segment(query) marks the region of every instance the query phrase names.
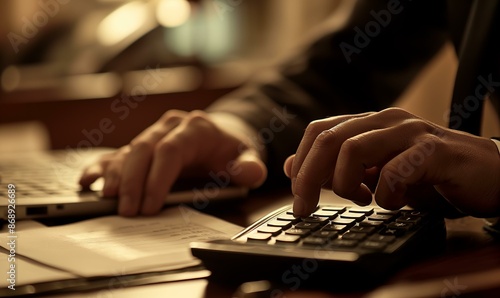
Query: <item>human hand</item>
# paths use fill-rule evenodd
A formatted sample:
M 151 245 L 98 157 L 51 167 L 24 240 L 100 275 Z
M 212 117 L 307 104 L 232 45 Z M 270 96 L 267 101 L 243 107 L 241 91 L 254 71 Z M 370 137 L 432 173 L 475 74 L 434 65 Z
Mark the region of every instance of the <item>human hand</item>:
M 496 216 L 500 215 L 500 158 L 495 144 L 489 139 L 442 127 L 397 108 L 392 108 L 381 111 L 354 115 L 337 116 L 312 122 L 307 128 L 296 153 L 285 161 L 284 168 L 286 175 L 291 178 L 294 197 L 294 214 L 307 217 L 318 203 L 320 190 L 323 187 L 332 189 L 335 193 L 360 205 L 368 205 L 372 200 L 372 192 L 369 187 L 372 182 L 376 185 L 374 197 L 379 206 L 388 209 L 397 209 L 416 202 L 407 189 L 432 187 L 457 209 L 470 215 L 482 217 Z M 426 200 L 422 196 L 419 200 Z
M 122 147 L 114 152 L 102 156 L 100 160 L 85 169 L 79 183 L 84 187 L 88 187 L 100 177 L 104 177 L 103 196 L 119 196 L 118 213 L 123 216 L 133 216 L 138 214 L 151 215 L 159 212 L 174 182 L 181 176 L 208 177 L 211 171 L 218 173 L 223 170 L 228 174 L 232 184 L 254 188 L 261 185 L 267 176 L 267 171 L 262 159 L 262 154 L 248 136 L 237 129 L 245 125 L 233 116 L 221 114 L 210 115 L 200 111 L 189 112 L 174 110 L 169 110 L 160 119 L 132 140 L 130 144 Z

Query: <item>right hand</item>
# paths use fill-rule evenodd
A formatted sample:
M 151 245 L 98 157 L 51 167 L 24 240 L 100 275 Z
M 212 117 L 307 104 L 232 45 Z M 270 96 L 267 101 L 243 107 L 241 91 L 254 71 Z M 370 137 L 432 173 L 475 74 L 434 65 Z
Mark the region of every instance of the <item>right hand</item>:
M 226 172 L 229 176 L 232 184 L 253 188 L 260 186 L 266 178 L 267 172 L 259 146 L 252 142 L 249 134 L 241 134 L 241 126 L 247 126 L 242 121 L 233 116 L 221 114 L 210 115 L 201 111 L 188 112 L 175 110 L 169 110 L 160 119 L 136 137 L 128 144 L 111 153 L 103 155 L 98 161 L 85 169 L 79 182 L 85 189 L 100 177 L 104 178 L 103 196 L 119 196 L 118 213 L 123 216 L 152 215 L 160 211 L 169 192 L 176 180 L 182 176 L 208 177 L 210 172 Z

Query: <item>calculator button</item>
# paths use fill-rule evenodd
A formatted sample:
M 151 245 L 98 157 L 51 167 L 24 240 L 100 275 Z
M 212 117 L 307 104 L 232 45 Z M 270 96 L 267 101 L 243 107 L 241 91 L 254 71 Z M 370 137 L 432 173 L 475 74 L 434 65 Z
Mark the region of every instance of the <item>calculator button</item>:
M 313 236 L 318 237 L 330 239 L 332 238 L 336 238 L 338 236 L 338 232 L 335 231 L 321 230 L 314 233 Z
M 386 228 L 381 231 L 378 233 L 382 235 L 395 236 L 397 237 L 403 235 L 405 232 L 405 230 L 399 229 Z
M 365 233 L 369 234 L 373 233 L 376 229 L 373 227 L 361 226 L 357 225 L 359 226 L 353 226 L 350 230 L 350 232 L 359 233 Z
M 291 228 L 287 230 L 286 229 L 285 234 L 294 235 L 304 236 L 310 233 L 310 231 L 309 229 Z
M 375 221 L 366 219 L 359 223 L 360 226 L 374 227 L 378 227 L 382 225 L 383 223 L 383 221 Z
M 319 237 L 310 236 L 306 238 L 305 238 L 302 243 L 305 245 L 323 245 L 327 243 L 328 241 L 328 239 Z
M 265 241 L 267 241 L 271 239 L 271 234 L 266 233 L 262 233 L 256 232 L 258 233 L 253 233 L 248 236 L 247 237 L 248 240 Z
M 417 216 L 410 216 L 404 215 L 406 216 L 402 216 L 397 219 L 396 218 L 396 222 L 405 223 L 417 224 L 421 221 L 421 217 Z
M 339 233 L 343 233 L 348 230 L 349 226 L 345 225 L 329 224 L 323 227 L 322 231 L 335 231 Z
M 306 218 L 303 218 L 302 220 L 303 222 L 314 223 L 324 223 L 330 219 L 328 217 L 310 216 Z
M 394 216 L 399 214 L 401 212 L 398 210 L 391 210 L 379 209 L 375 209 L 375 214 L 384 215 L 390 215 Z
M 284 229 L 285 229 L 291 226 L 292 224 L 291 222 L 287 221 L 275 220 L 273 220 L 267 223 L 268 226 L 276 227 L 280 227 Z
M 354 219 L 357 221 L 362 221 L 365 217 L 366 216 L 362 213 L 358 213 L 352 212 L 349 210 L 349 211 L 342 214 L 341 213 L 341 218 L 345 218 Z
M 258 232 L 264 233 L 268 233 L 274 236 L 275 236 L 281 233 L 282 229 L 279 227 L 266 226 L 262 226 L 258 228 Z
M 336 239 L 331 242 L 331 246 L 336 247 L 355 247 L 358 243 L 358 241 L 356 240 L 337 239 Z
M 375 221 L 388 221 L 393 218 L 393 215 L 387 215 L 377 214 L 373 214 L 375 215 L 371 215 L 366 219 L 370 220 Z
M 287 221 L 295 222 L 300 220 L 300 219 L 295 217 L 292 215 L 286 214 L 282 214 L 277 217 L 278 220 Z
M 353 207 L 348 209 L 349 212 L 358 213 L 362 213 L 368 215 L 372 214 L 374 209 L 375 208 L 369 207 Z
M 298 241 L 300 238 L 300 236 L 296 235 L 290 235 L 282 234 L 277 237 L 276 238 L 276 242 L 287 243 L 291 243 L 298 242 Z
M 338 211 L 336 212 L 341 213 L 345 212 L 346 208 L 345 207 L 335 206 L 325 206 L 321 208 L 320 211 Z
M 304 222 L 300 222 L 295 225 L 295 228 L 304 229 L 310 229 L 312 230 L 318 228 L 320 225 L 317 223 Z
M 372 250 L 380 250 L 384 249 L 387 245 L 387 243 L 383 242 L 369 241 L 365 241 L 361 246 L 361 247 Z
M 335 224 L 339 224 L 351 226 L 355 224 L 356 222 L 356 220 L 355 219 L 341 218 L 337 218 L 331 221 L 333 222 L 331 223 Z
M 337 217 L 338 212 L 336 211 L 335 211 L 320 210 L 312 214 L 315 216 L 324 217 L 328 217 L 330 219 Z
M 342 235 L 342 239 L 353 240 L 362 240 L 366 238 L 367 234 L 363 233 L 358 233 L 348 232 Z
M 426 212 L 415 210 L 404 210 L 403 212 L 402 210 L 402 215 L 407 216 L 415 216 L 424 217 L 428 215 L 428 212 Z
M 393 222 L 388 225 L 387 224 L 387 228 L 393 229 L 397 229 L 407 231 L 413 228 L 414 225 L 411 223 L 397 222 Z
M 396 237 L 394 236 L 384 235 L 377 234 L 370 236 L 369 240 L 374 241 L 382 242 L 391 243 L 395 241 Z

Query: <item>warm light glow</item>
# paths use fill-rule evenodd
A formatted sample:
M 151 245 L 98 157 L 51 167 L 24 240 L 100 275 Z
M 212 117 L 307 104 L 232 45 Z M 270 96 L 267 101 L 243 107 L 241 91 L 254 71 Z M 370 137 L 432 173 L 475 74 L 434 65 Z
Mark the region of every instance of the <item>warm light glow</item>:
M 113 45 L 122 41 L 141 27 L 148 18 L 149 12 L 147 4 L 137 1 L 125 4 L 114 11 L 102 21 L 99 25 L 97 34 L 100 42 L 105 45 Z
M 181 25 L 185 23 L 189 18 L 191 12 L 191 8 L 189 3 L 185 0 L 160 0 L 157 9 L 157 19 L 160 24 L 166 27 L 176 27 Z

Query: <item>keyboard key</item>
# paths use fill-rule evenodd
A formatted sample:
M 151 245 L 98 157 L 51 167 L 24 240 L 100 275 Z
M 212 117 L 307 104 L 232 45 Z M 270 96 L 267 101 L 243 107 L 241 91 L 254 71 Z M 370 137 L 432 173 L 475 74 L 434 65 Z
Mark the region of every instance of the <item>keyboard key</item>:
M 335 218 L 337 219 L 333 219 L 332 222 L 334 224 L 340 224 L 350 226 L 354 225 L 356 222 L 356 220 L 355 219 L 341 218 Z
M 248 235 L 247 239 L 249 240 L 260 241 L 267 241 L 271 239 L 271 234 L 267 233 L 263 233 L 258 232 L 254 233 L 251 233 L 253 234 Z
M 390 243 L 394 242 L 396 238 L 395 236 L 391 236 L 385 235 L 376 234 L 371 236 L 370 236 L 369 240 L 374 241 Z
M 295 228 L 304 229 L 309 229 L 313 230 L 316 229 L 321 226 L 317 223 L 304 222 L 300 222 L 295 225 Z
M 335 231 L 339 233 L 343 233 L 348 230 L 349 226 L 347 225 L 346 225 L 328 224 L 323 227 L 322 231 L 326 230 L 327 231 Z
M 384 249 L 387 245 L 387 243 L 383 242 L 370 241 L 366 241 L 362 243 L 361 247 L 368 249 L 373 250 L 379 251 Z
M 348 232 L 342 235 L 342 239 L 353 240 L 362 240 L 366 238 L 367 236 L 367 234 L 363 233 L 358 233 Z
M 338 232 L 336 231 L 322 230 L 314 233 L 313 236 L 318 237 L 324 238 L 328 239 L 335 238 L 338 236 Z
M 304 236 L 310 233 L 311 231 L 309 229 L 291 228 L 287 230 L 286 229 L 285 234 L 294 235 Z
M 305 245 L 323 245 L 327 243 L 328 241 L 328 239 L 327 238 L 323 238 L 319 237 L 310 236 L 306 238 L 305 238 L 302 243 Z
M 333 247 L 355 247 L 358 243 L 358 241 L 356 240 L 355 240 L 336 239 L 332 241 L 330 245 Z
M 362 233 L 371 234 L 377 229 L 373 227 L 361 226 L 357 225 L 359 226 L 354 226 L 348 231 L 356 233 Z
M 282 230 L 281 227 L 263 226 L 262 226 L 258 228 L 258 232 L 264 233 L 268 233 L 272 235 L 273 236 L 279 235 L 280 234 Z
M 300 237 L 299 235 L 292 235 L 282 234 L 277 237 L 276 238 L 276 242 L 287 243 L 294 243 L 299 241 Z

